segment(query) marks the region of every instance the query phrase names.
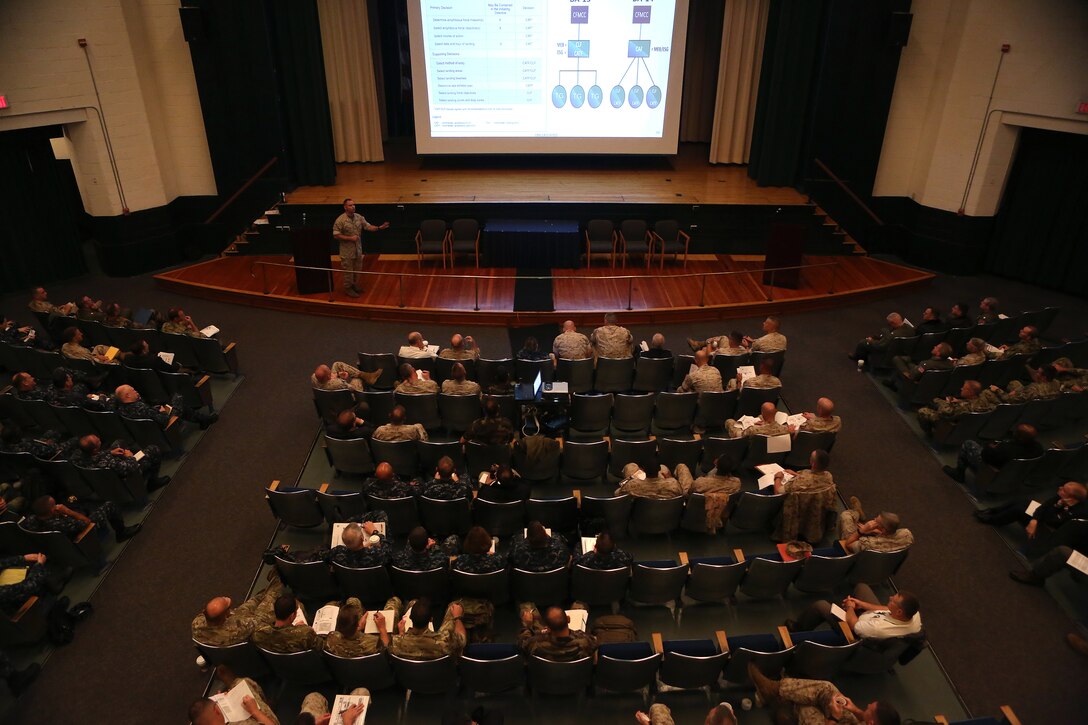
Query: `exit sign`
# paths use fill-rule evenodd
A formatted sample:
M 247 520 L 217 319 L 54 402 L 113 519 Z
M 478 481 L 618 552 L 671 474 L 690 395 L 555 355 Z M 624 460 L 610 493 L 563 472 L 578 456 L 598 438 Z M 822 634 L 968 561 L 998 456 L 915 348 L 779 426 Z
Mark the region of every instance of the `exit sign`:
M 1077 106 L 1076 112 L 1080 114 L 1088 114 L 1088 102 L 1080 102 Z M 4 97 L 0 96 L 0 107 L 3 107 L 3 98 Z
M 8 104 L 6 99 L 6 95 L 0 94 L 0 109 L 8 108 Z

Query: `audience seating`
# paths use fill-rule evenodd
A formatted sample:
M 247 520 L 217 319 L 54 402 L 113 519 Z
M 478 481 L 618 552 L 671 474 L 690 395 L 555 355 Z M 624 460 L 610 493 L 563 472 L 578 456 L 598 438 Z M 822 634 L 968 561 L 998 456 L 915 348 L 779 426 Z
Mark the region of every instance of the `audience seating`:
M 494 694 L 525 687 L 525 661 L 515 645 L 507 644 L 468 644 L 457 661 L 463 690 L 473 696 L 477 693 Z
M 395 679 L 389 658 L 384 651 L 365 656 L 352 658 L 340 657 L 324 650 L 322 654 L 326 666 L 333 679 L 342 691 L 349 692 L 358 687 L 364 687 L 373 692 L 390 688 L 395 684 Z
M 779 628 L 779 635 L 785 646 L 794 648 L 793 655 L 788 667 L 791 675 L 802 678 L 830 680 L 837 676 L 844 666 L 856 653 L 862 642 L 856 639 L 846 623 L 842 622 L 837 629 L 789 633 L 784 626 Z

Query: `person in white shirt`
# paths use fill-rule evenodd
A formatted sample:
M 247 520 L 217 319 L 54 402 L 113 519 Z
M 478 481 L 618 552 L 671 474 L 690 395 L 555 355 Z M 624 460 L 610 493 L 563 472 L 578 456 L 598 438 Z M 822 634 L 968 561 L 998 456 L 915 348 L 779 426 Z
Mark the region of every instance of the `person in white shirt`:
M 421 333 L 417 331 L 409 332 L 408 339 L 408 343 L 399 348 L 397 355 L 402 358 L 434 358 L 437 353 L 430 351 Z
M 842 604 L 845 615 L 845 621 L 857 638 L 866 639 L 885 639 L 915 634 L 923 630 L 918 600 L 911 592 L 902 591 L 891 596 L 886 604 L 881 604 L 869 586 L 865 584 L 857 584 L 852 595 L 847 597 Z M 808 607 L 797 620 L 786 620 L 785 625 L 789 631 L 810 631 L 825 621 L 834 628 L 840 620 L 832 611 L 832 603 L 826 600 L 819 600 Z

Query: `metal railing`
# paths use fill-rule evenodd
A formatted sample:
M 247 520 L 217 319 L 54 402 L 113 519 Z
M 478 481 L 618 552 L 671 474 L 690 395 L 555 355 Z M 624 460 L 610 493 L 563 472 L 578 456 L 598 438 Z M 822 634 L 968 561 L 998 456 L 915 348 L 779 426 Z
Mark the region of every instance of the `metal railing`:
M 546 280 L 628 281 L 628 298 L 626 310 L 632 311 L 633 289 L 634 280 L 647 279 L 647 275 L 613 275 L 582 278 L 569 276 L 549 275 L 533 275 L 429 274 L 423 273 L 368 271 L 355 271 L 354 274 L 372 277 L 398 277 L 399 299 L 399 308 L 406 307 L 404 291 L 404 278 L 447 279 L 473 280 L 475 299 L 473 311 L 479 311 L 479 284 L 481 280 L 489 281 Z M 760 285 L 765 287 L 765 297 L 768 302 L 775 301 L 773 296 L 775 273 L 797 270 L 801 271 L 824 267 L 833 267 L 827 294 L 834 294 L 840 262 L 834 261 L 783 267 L 764 267 L 758 269 L 684 273 L 667 275 L 670 279 L 701 278 L 699 307 L 704 307 L 707 278 L 770 273 L 769 283 Z M 267 270 L 270 266 L 299 270 L 321 271 L 326 273 L 328 300 L 334 302 L 334 274 L 344 271 L 340 268 L 307 266 L 261 260 L 254 260 L 250 267 L 250 276 L 256 278 L 256 267 L 261 267 L 263 295 L 269 294 Z

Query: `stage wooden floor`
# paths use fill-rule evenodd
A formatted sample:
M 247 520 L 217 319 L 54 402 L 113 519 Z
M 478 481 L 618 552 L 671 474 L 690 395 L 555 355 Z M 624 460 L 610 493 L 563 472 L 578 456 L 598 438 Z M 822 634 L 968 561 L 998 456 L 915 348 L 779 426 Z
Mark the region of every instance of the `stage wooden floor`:
M 622 311 L 627 322 L 681 322 L 699 319 L 722 319 L 839 306 L 889 295 L 929 283 L 933 274 L 859 255 L 806 256 L 798 290 L 765 286 L 761 281 L 762 258 L 707 255 L 689 261 L 686 271 L 681 264 L 667 263 L 663 271 L 641 267 L 611 268 L 602 262 L 591 269 L 554 270 L 553 297 L 555 312 L 514 312 L 515 270 L 460 267 L 448 270 L 427 261 L 421 269 L 413 258 L 385 255 L 365 259 L 365 291 L 357 300 L 341 294 L 339 273 L 333 275 L 334 293 L 298 294 L 289 256 L 225 256 L 155 276 L 160 287 L 183 294 L 258 307 L 313 314 L 379 320 L 431 320 L 453 322 L 471 315 L 474 324 L 525 326 L 562 318 L 582 323 L 595 322 L 604 311 Z
M 388 204 L 490 202 L 531 203 L 536 202 L 797 205 L 807 201 L 801 193 L 790 187 L 760 187 L 747 176 L 747 166 L 709 164 L 707 144 L 681 144 L 677 156 L 665 158 L 565 157 L 514 158 L 505 157 L 441 158 L 416 156 L 412 148 L 387 143 L 385 162 L 338 164 L 336 184 L 328 186 L 302 186 L 287 195 L 288 204 L 341 204 L 344 197 L 353 197 L 364 216 L 366 204 Z

